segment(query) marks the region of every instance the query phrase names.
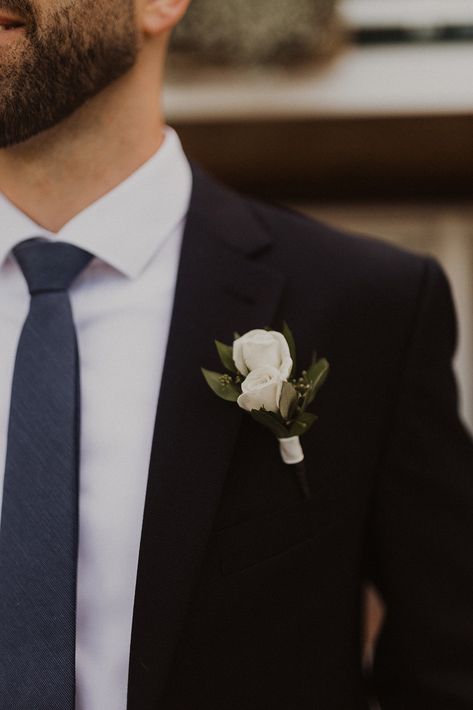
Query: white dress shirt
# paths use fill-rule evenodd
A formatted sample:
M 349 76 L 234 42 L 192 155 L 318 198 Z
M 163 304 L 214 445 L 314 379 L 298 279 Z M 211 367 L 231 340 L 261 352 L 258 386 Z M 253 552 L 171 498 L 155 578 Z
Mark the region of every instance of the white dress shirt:
M 158 152 L 124 182 L 69 221 L 56 235 L 38 226 L 0 194 L 0 503 L 3 484 L 11 387 L 17 345 L 30 300 L 25 281 L 10 251 L 20 241 L 36 236 L 65 241 L 92 252 L 95 258 L 72 286 L 70 293 L 80 352 L 81 397 L 82 420 L 79 511 L 80 521 L 77 603 L 77 642 L 76 646 L 77 710 L 125 710 L 134 595 L 143 513 L 154 424 L 172 308 L 183 229 L 190 199 L 192 175 L 178 138 L 171 129 L 166 129 L 164 141 Z

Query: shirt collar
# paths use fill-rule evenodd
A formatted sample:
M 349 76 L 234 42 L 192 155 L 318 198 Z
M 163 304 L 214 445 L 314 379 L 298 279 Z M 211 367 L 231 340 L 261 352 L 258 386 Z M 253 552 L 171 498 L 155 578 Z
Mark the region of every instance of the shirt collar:
M 164 140 L 158 151 L 145 163 L 115 188 L 75 216 L 55 235 L 38 225 L 0 193 L 0 266 L 14 246 L 25 239 L 37 236 L 73 244 L 92 253 L 130 278 L 136 278 L 145 268 L 159 248 L 184 219 L 188 210 L 192 187 L 192 173 L 175 130 L 166 127 Z

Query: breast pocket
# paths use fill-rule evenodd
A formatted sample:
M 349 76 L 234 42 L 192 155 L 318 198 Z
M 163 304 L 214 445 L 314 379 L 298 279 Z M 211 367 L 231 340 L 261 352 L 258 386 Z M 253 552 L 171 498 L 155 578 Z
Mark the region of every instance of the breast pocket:
M 232 526 L 215 533 L 216 543 L 220 559 L 222 574 L 227 575 L 242 570 L 288 552 L 310 540 L 329 532 L 341 522 L 339 496 L 330 499 L 302 501 L 284 508 Z

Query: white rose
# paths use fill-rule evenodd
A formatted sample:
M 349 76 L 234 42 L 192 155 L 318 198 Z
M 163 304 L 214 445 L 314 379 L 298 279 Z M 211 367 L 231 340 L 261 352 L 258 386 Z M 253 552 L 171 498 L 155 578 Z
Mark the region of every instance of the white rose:
M 285 380 L 289 377 L 293 365 L 287 341 L 283 335 L 276 331 L 268 331 L 260 329 L 256 329 L 248 332 L 233 342 L 233 358 L 238 371 L 245 376 L 250 372 L 261 367 L 269 367 L 276 368 Z
M 241 384 L 242 393 L 238 398 L 237 403 L 243 409 L 250 411 L 253 409 L 259 410 L 263 408 L 267 411 L 278 412 L 283 382 L 285 381 L 279 370 L 271 366 L 267 366 L 254 369 Z

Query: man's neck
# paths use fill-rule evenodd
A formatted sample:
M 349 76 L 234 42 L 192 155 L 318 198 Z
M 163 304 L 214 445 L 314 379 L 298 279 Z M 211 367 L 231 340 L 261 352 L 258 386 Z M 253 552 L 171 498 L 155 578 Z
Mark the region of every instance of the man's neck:
M 37 223 L 52 232 L 58 232 L 71 218 L 122 182 L 157 151 L 163 139 L 163 123 L 160 108 L 158 85 L 153 96 L 138 86 L 139 79 L 133 72 L 110 86 L 60 124 L 23 143 L 0 151 L 0 189 L 10 201 Z

